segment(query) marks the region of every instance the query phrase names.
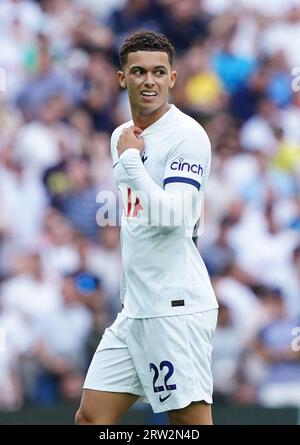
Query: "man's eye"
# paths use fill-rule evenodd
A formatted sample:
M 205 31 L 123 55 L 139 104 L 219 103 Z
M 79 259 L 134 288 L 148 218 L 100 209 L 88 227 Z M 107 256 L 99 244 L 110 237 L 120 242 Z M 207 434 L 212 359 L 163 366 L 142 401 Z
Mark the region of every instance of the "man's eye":
M 140 75 L 142 74 L 142 70 L 137 70 L 133 72 L 135 73 L 133 74 Z

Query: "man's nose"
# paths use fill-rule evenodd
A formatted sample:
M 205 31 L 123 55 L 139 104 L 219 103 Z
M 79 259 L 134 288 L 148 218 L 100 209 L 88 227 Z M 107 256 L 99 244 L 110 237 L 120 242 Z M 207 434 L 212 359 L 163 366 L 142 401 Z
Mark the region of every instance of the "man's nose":
M 149 88 L 154 86 L 154 82 L 152 73 L 147 73 L 146 79 L 145 82 L 145 86 Z

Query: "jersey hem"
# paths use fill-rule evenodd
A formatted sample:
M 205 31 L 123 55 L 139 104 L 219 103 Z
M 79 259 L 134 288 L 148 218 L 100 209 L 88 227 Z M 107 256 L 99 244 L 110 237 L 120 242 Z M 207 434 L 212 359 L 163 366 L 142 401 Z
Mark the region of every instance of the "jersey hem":
M 128 318 L 136 319 L 157 318 L 175 316 L 186 315 L 190 315 L 195 313 L 204 312 L 217 309 L 219 308 L 219 304 L 213 306 L 203 307 L 194 308 L 190 310 L 181 311 L 179 310 L 165 313 L 157 312 L 159 313 L 145 314 L 140 314 L 136 315 L 131 313 L 124 308 L 121 312 L 122 315 L 127 317 Z

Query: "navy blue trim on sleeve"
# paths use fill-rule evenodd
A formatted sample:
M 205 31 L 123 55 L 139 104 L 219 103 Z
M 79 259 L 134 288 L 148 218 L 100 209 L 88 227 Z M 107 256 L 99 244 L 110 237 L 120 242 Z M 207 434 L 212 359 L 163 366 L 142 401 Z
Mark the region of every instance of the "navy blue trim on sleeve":
M 184 177 L 179 177 L 175 176 L 177 177 L 171 177 L 164 179 L 164 184 L 163 182 L 164 187 L 169 183 L 179 182 L 184 183 L 186 183 L 192 185 L 198 189 L 199 190 L 200 190 L 201 184 L 197 181 L 193 179 Z

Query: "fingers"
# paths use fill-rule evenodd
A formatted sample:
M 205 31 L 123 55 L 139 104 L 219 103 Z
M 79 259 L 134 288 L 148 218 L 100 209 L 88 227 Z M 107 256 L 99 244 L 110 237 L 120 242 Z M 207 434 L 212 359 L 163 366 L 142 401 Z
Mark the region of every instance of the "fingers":
M 123 129 L 122 133 L 125 134 L 131 133 L 136 135 L 140 135 L 143 131 L 142 129 L 136 126 L 132 126 L 128 127 L 124 129 Z
M 144 131 L 142 129 L 136 126 L 134 126 L 134 132 L 135 134 L 139 134 L 139 135 Z
M 140 152 L 142 151 L 144 147 L 144 143 L 143 138 L 141 134 L 144 131 L 140 128 L 132 125 L 132 126 L 123 129 L 121 134 L 119 138 L 117 147 L 119 155 L 129 148 L 137 148 Z

